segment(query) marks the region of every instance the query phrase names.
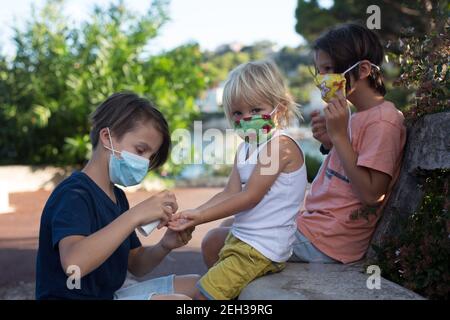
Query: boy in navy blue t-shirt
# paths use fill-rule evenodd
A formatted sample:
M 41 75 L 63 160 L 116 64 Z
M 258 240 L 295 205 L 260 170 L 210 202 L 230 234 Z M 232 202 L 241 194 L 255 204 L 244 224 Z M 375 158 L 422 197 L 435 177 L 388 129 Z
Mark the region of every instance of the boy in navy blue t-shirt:
M 194 275 L 180 276 L 171 275 L 146 281 L 125 289 L 120 289 L 125 281 L 127 270 L 139 278 L 153 270 L 171 250 L 186 244 L 190 240 L 193 229 L 183 232 L 167 231 L 159 243 L 152 247 L 143 247 L 134 231 L 136 227 L 160 220 L 158 228 L 165 226 L 177 208 L 175 196 L 169 191 L 160 192 L 130 209 L 125 193 L 114 185 L 131 186 L 141 182 L 149 170 L 161 166 L 167 159 L 170 147 L 170 137 L 167 123 L 163 116 L 150 102 L 131 93 L 112 94 L 92 115 L 91 139 L 93 147 L 93 156 L 82 171 L 75 172 L 54 189 L 45 206 L 41 219 L 36 272 L 36 299 L 188 299 L 194 294 L 194 286 L 199 277 Z

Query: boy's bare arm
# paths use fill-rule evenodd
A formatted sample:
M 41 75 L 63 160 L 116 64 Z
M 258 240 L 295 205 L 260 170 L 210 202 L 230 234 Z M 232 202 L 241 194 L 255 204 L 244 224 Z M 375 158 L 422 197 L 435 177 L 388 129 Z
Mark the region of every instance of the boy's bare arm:
M 58 244 L 60 257 L 60 261 L 64 271 L 71 265 L 75 265 L 80 268 L 81 276 L 85 276 L 97 268 L 106 261 L 123 242 L 134 230 L 137 226 L 145 224 L 158 219 L 161 221 L 160 225 L 166 224 L 170 218 L 174 210 L 178 210 L 175 197 L 170 191 L 162 191 L 126 211 L 105 227 L 88 236 L 72 235 L 61 239 Z
M 366 205 L 374 206 L 380 203 L 384 198 L 391 180 L 390 176 L 382 172 L 357 165 L 358 155 L 353 149 L 347 131 L 348 120 L 349 116 L 347 106 L 347 101 L 342 94 L 338 94 L 338 97 L 330 102 L 324 110 L 327 123 L 327 129 L 333 145 L 343 166 L 344 170 L 350 181 L 352 188 L 356 193 L 361 202 Z
M 59 248 L 61 264 L 65 272 L 70 265 L 75 265 L 80 268 L 81 277 L 85 276 L 97 268 L 109 257 L 110 257 L 119 246 L 131 233 L 138 224 L 132 212 L 128 211 L 120 216 L 111 223 L 102 229 L 88 236 L 69 236 L 62 239 L 58 244 Z
M 365 205 L 374 206 L 378 204 L 383 200 L 388 188 L 391 178 L 390 176 L 382 172 L 361 166 L 357 166 L 357 162 L 358 156 L 352 147 L 348 136 L 334 139 L 333 144 L 343 165 L 344 170 L 350 181 L 353 189 L 358 194 L 359 198 Z

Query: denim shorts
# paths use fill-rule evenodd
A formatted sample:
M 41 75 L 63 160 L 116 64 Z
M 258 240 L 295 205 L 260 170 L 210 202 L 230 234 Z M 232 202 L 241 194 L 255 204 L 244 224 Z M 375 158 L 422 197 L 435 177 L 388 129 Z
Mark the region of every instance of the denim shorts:
M 115 292 L 114 296 L 114 300 L 150 300 L 154 294 L 161 295 L 168 295 L 174 293 L 174 279 L 175 275 L 168 275 L 170 276 L 161 277 L 141 282 L 119 290 Z
M 297 262 L 320 263 L 340 263 L 340 262 L 328 256 L 315 247 L 308 238 L 306 238 L 298 229 L 295 234 L 295 240 L 293 244 L 293 253 L 288 262 Z

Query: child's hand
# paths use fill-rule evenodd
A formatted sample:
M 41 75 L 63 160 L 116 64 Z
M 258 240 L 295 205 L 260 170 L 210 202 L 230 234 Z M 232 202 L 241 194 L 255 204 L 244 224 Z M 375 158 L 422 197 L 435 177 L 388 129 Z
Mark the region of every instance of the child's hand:
M 192 209 L 190 210 L 186 210 L 176 214 L 174 214 L 168 224 L 168 226 L 171 230 L 176 231 L 182 231 L 195 226 L 199 224 L 201 224 L 201 215 L 199 211 L 200 210 Z
M 320 111 L 316 110 L 311 113 L 312 125 L 312 129 L 313 137 L 320 142 L 321 142 L 324 147 L 329 150 L 332 148 L 332 143 L 328 135 L 326 125 L 325 117 L 320 115 Z
M 140 203 L 131 209 L 136 220 L 138 226 L 145 225 L 150 223 L 156 220 L 161 220 L 160 224 L 158 225 L 158 229 L 166 225 L 178 208 L 175 196 L 172 192 L 166 190 L 158 193 L 144 201 Z
M 336 97 L 337 98 L 332 99 L 329 104 L 325 107 L 324 111 L 325 115 L 326 127 L 328 135 L 332 143 L 335 144 L 335 141 L 344 138 L 348 138 L 348 132 L 347 134 L 349 116 L 348 105 L 346 98 L 343 95 L 341 91 L 338 91 Z
M 161 246 L 167 250 L 170 251 L 177 248 L 181 247 L 187 244 L 192 238 L 192 234 L 196 227 L 192 227 L 180 232 L 177 232 L 170 229 L 167 229 L 167 230 L 160 242 Z

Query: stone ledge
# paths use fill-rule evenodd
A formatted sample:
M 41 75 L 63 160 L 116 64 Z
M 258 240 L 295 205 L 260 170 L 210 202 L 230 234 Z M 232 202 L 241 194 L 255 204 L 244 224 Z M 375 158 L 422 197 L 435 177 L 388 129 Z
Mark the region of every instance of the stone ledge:
M 239 300 L 423 300 L 424 298 L 417 294 L 392 282 L 382 278 L 381 281 L 381 289 L 375 289 L 371 290 L 367 288 L 366 283 L 369 275 L 364 273 L 361 265 L 323 264 L 293 263 L 288 263 L 286 268 L 283 272 L 262 277 L 250 283 L 241 293 Z

